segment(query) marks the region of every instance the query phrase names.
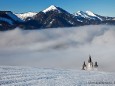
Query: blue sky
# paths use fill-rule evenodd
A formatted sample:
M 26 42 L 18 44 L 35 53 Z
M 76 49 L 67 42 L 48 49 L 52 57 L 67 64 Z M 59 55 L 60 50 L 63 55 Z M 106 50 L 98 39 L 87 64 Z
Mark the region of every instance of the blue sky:
M 115 8 L 114 3 L 115 5 L 115 0 L 0 0 L 0 10 L 8 10 L 12 11 L 16 13 L 21 13 L 31 11 L 38 12 L 42 10 L 43 10 L 51 5 L 55 5 L 60 7 L 66 10 L 71 13 L 72 13 L 76 12 L 80 10 L 85 11 L 89 10 L 93 12 L 101 15 L 110 16 L 115 16 Z

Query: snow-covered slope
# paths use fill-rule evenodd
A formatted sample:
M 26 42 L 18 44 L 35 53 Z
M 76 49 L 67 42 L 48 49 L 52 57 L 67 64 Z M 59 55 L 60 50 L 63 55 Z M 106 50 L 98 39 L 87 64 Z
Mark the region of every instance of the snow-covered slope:
M 79 21 L 77 21 L 75 16 L 72 14 L 71 14 L 65 10 L 59 7 L 52 5 L 50 6 L 44 10 L 40 12 L 36 15 L 35 16 L 32 20 L 30 19 L 29 18 L 29 22 L 32 22 L 34 19 L 37 23 L 38 22 L 41 24 L 38 26 L 45 28 L 45 27 L 48 28 L 63 27 L 68 27 L 73 26 L 77 25 L 75 26 L 84 25 Z
M 97 15 L 94 13 L 90 11 L 82 12 L 84 11 L 77 11 L 79 12 L 75 13 L 75 16 L 82 17 L 86 19 L 94 19 L 92 20 L 98 19 L 102 21 L 103 21 L 102 18 L 101 18 Z
M 115 74 L 111 73 L 107 73 L 94 71 L 90 71 L 74 70 L 70 70 L 54 69 L 47 69 L 32 67 L 34 68 L 30 67 L 16 67 L 0 66 L 0 85 L 3 86 L 114 86 L 115 84 L 114 85 L 115 78 Z
M 28 13 L 16 14 L 16 15 L 23 20 L 24 20 L 28 17 L 32 17 L 36 15 L 38 13 L 34 12 L 26 12 Z
M 79 12 L 75 13 L 75 16 L 80 16 L 86 18 L 90 17 L 86 14 L 86 13 L 82 11 L 77 11 Z
M 89 11 L 86 11 L 86 14 L 90 16 L 95 16 L 96 18 L 96 16 L 93 12 Z

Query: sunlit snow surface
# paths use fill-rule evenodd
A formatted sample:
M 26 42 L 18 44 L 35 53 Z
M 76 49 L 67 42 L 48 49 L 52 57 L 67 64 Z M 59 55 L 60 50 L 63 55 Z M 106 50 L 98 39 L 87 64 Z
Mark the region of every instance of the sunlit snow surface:
M 82 12 L 84 11 L 77 11 L 79 12 L 75 13 L 75 16 L 80 16 L 87 19 L 95 19 L 96 18 L 102 21 L 103 21 L 103 19 L 97 15 L 90 11 Z
M 37 13 L 35 12 L 28 12 L 26 13 L 16 14 L 20 19 L 25 20 L 26 18 L 35 16 Z
M 41 12 L 47 13 L 46 12 L 50 11 L 54 10 L 53 11 L 55 10 L 59 11 L 57 7 L 53 5 L 51 5 L 51 6 Z
M 75 70 L 71 70 L 55 69 L 42 69 L 35 67 L 18 67 L 14 66 L 16 67 L 10 66 L 11 67 L 7 66 L 0 66 L 0 86 L 114 86 L 115 84 L 114 85 L 115 78 L 115 74 L 109 73 L 99 72 L 95 71 L 91 71 Z M 97 84 L 95 84 L 92 82 L 97 82 Z M 99 82 L 104 84 L 98 84 Z

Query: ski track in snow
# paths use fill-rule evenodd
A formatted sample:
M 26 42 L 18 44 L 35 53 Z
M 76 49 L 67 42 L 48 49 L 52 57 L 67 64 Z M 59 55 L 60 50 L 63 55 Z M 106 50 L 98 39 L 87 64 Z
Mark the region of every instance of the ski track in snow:
M 24 67 L 8 66 L 0 66 L 0 86 L 115 86 L 114 82 L 115 80 L 115 74 L 113 73 L 109 73 L 94 71 L 87 71 L 77 70 L 73 70 L 53 69 L 44 68 L 30 67 Z M 112 82 L 112 84 L 90 84 L 87 82 Z

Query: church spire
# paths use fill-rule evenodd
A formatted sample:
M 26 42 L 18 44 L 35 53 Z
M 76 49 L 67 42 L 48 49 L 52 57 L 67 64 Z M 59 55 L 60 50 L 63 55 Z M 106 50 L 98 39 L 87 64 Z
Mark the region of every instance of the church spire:
M 97 62 L 96 61 L 94 67 L 97 68 L 98 66 Z
M 91 63 L 92 62 L 91 55 L 89 55 L 89 59 L 88 62 Z
M 82 70 L 86 70 L 86 67 L 85 60 L 82 67 Z
M 88 63 L 85 63 L 85 60 L 82 66 L 82 70 L 89 70 L 87 71 L 93 70 L 97 70 L 98 66 L 97 61 L 93 63 L 91 55 L 89 55 Z

